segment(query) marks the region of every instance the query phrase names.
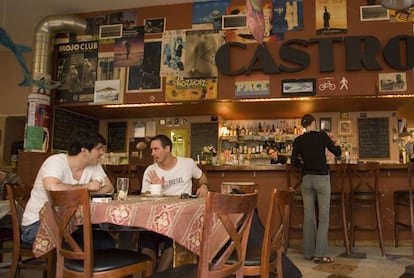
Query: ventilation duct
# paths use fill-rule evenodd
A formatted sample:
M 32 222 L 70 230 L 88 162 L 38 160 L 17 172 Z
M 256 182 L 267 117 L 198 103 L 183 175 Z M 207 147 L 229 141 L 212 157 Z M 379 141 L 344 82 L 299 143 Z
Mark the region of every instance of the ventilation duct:
M 86 32 L 87 26 L 87 22 L 85 19 L 72 15 L 53 15 L 45 18 L 38 24 L 35 31 L 33 53 L 33 59 L 32 72 L 34 76 L 40 74 L 40 76 L 49 74 L 51 77 L 52 71 L 52 56 L 53 52 L 54 38 L 57 33 L 69 33 L 82 34 Z
M 53 71 L 52 69 L 53 63 L 54 37 L 58 33 L 67 33 L 82 34 L 86 32 L 87 28 L 87 20 L 73 15 L 53 15 L 47 17 L 40 21 L 35 30 L 33 51 L 32 74 L 32 80 L 51 79 Z M 34 87 L 28 97 L 28 102 L 27 121 L 26 125 L 24 149 L 30 151 L 37 151 L 46 152 L 49 148 L 49 138 L 52 113 L 50 107 L 50 94 L 47 90 L 39 91 L 39 88 Z

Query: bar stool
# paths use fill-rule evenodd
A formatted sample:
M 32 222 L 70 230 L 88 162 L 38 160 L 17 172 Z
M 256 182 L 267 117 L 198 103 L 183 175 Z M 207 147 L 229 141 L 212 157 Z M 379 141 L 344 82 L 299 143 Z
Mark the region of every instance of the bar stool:
M 349 239 L 347 225 L 347 201 L 346 203 L 347 192 L 345 184 L 347 164 L 330 164 L 329 167 L 330 172 L 331 190 L 330 206 L 331 210 L 330 213 L 329 230 L 339 231 L 343 231 L 344 245 L 346 250 L 346 254 L 349 255 L 351 254 L 350 244 Z M 340 221 L 335 219 L 338 215 Z M 337 212 L 336 214 L 332 212 Z
M 294 190 L 291 197 L 290 204 L 291 210 L 290 208 L 289 227 L 285 230 L 287 241 L 287 248 L 289 245 L 289 236 L 291 230 L 298 231 L 303 231 L 303 224 L 304 210 L 302 194 L 301 195 L 300 187 L 302 179 L 301 170 L 295 167 L 290 164 L 286 164 L 287 186 L 290 190 Z M 291 221 L 295 219 L 297 221 Z
M 369 163 L 348 164 L 347 169 L 350 187 L 350 241 L 354 247 L 355 243 L 355 231 L 377 231 L 378 235 L 379 243 L 382 255 L 384 255 L 384 245 L 381 218 L 379 182 L 379 162 L 367 162 Z M 363 223 L 359 223 L 356 219 L 361 217 L 360 213 L 355 213 L 358 212 L 366 211 L 370 208 L 375 215 L 376 221 L 377 222 L 369 224 Z
M 414 198 L 412 190 L 412 179 L 414 163 L 409 163 L 407 167 L 408 169 L 408 186 L 409 190 L 400 190 L 394 191 L 393 195 L 394 199 L 394 233 L 395 247 L 399 247 L 399 233 L 402 231 L 412 231 L 413 247 L 413 255 L 414 253 L 414 233 L 412 229 L 413 217 L 413 206 Z M 407 217 L 408 213 L 410 215 L 409 222 L 407 221 Z

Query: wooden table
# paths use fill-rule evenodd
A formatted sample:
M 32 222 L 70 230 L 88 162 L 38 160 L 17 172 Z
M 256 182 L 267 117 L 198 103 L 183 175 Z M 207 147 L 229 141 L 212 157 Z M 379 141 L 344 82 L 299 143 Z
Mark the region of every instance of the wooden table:
M 101 223 L 110 223 L 118 225 L 144 228 L 172 238 L 178 243 L 196 254 L 200 254 L 200 247 L 205 209 L 205 198 L 181 199 L 177 196 L 171 197 L 158 197 L 128 196 L 128 200 L 122 201 L 115 200 L 107 203 L 91 203 L 91 213 L 92 223 L 96 224 Z M 38 234 L 33 245 L 33 252 L 37 257 L 48 252 L 56 247 L 54 234 L 57 228 L 52 215 L 50 205 L 46 204 L 42 209 L 40 213 L 40 221 L 41 223 Z M 227 239 L 224 235 L 223 227 L 218 226 L 214 231 L 216 239 L 211 247 L 211 255 L 215 255 L 225 243 Z M 82 214 L 79 213 L 75 224 L 78 225 L 82 223 Z

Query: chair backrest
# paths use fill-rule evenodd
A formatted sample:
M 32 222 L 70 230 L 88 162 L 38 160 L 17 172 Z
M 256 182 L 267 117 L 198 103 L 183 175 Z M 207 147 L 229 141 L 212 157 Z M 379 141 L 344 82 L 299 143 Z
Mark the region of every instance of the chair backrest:
M 290 188 L 294 189 L 296 190 L 300 185 L 302 180 L 301 171 L 300 169 L 290 164 L 286 164 L 285 167 L 286 167 L 287 179 L 287 187 Z
M 220 193 L 209 191 L 206 200 L 205 215 L 203 227 L 201 246 L 197 277 L 201 278 L 210 277 L 225 277 L 236 273 L 238 278 L 242 276 L 247 246 L 248 237 L 250 230 L 252 218 L 257 199 L 257 192 L 244 194 L 234 194 Z M 222 226 L 229 237 L 229 241 L 217 257 L 210 249 L 210 237 L 213 233 L 212 231 Z M 225 264 L 234 251 L 237 255 L 236 263 L 231 264 Z
M 329 164 L 330 177 L 331 185 L 331 192 L 338 192 L 345 193 L 347 188 L 345 183 L 346 179 L 347 164 L 343 163 L 339 164 Z
M 84 271 L 85 277 L 91 277 L 93 270 L 93 246 L 92 229 L 90 215 L 89 193 L 86 188 L 80 188 L 80 189 L 48 191 L 49 197 L 49 202 L 52 208 L 53 215 L 59 230 L 58 239 L 56 243 L 58 256 L 63 256 L 64 259 L 69 259 L 84 260 Z M 83 231 L 83 246 L 80 246 L 76 241 L 72 235 L 74 228 L 76 217 L 79 217 L 79 214 L 82 214 L 83 223 L 82 227 Z
M 379 176 L 379 162 L 366 162 L 368 163 L 348 164 L 347 169 L 349 179 L 350 189 L 351 193 L 364 192 L 379 192 L 379 186 L 378 182 Z
M 14 244 L 20 244 L 21 226 L 21 221 L 24 210 L 28 201 L 30 197 L 32 186 L 24 184 L 18 185 L 14 185 L 6 184 L 6 188 L 9 200 L 10 206 L 13 234 Z
M 225 181 L 221 183 L 221 193 L 232 193 L 232 190 L 235 189 L 240 191 L 241 192 L 246 193 L 250 193 L 254 192 L 257 188 L 256 187 L 256 183 L 254 182 L 235 181 L 230 182 Z
M 289 229 L 290 203 L 293 192 L 279 190 L 274 188 L 270 196 L 268 209 L 264 227 L 264 234 L 262 246 L 261 261 L 261 277 L 267 277 L 270 271 L 278 274 L 278 277 L 282 277 L 282 273 L 281 264 L 277 265 L 277 261 L 279 258 L 281 262 L 281 253 L 284 252 L 287 245 L 287 234 L 286 229 Z M 273 261 L 271 267 L 269 264 L 271 255 L 278 253 L 277 259 Z

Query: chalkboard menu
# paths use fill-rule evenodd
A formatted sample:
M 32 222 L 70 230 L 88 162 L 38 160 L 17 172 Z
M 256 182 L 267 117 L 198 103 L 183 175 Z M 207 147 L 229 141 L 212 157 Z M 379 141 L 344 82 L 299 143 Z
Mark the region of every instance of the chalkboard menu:
M 108 137 L 107 148 L 108 152 L 125 152 L 126 150 L 126 133 L 127 123 L 125 122 L 112 122 L 108 123 Z
M 99 122 L 97 119 L 89 117 L 84 115 L 60 108 L 56 108 L 54 112 L 53 138 L 52 147 L 54 152 L 67 151 L 68 141 L 74 131 L 85 129 L 91 131 L 99 132 Z
M 362 118 L 358 120 L 359 144 L 359 158 L 390 158 L 389 133 L 389 122 L 388 118 Z
M 217 151 L 218 128 L 218 122 L 212 123 L 195 123 L 191 124 L 191 157 L 197 161 L 197 155 L 201 155 L 201 151 L 204 146 L 213 145 Z

